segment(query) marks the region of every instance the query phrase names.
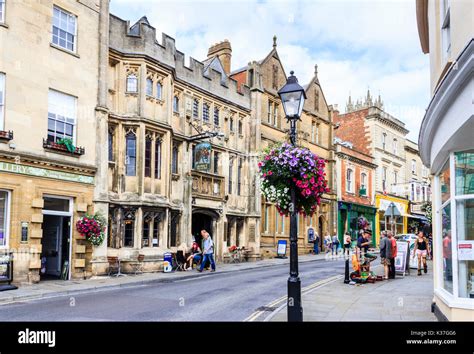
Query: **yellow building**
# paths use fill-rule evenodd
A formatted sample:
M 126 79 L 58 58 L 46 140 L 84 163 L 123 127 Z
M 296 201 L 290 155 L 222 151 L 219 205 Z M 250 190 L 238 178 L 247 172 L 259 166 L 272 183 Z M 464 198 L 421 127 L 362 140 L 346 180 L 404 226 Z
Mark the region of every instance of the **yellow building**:
M 393 196 L 376 193 L 375 200 L 375 206 L 377 210 L 376 217 L 376 228 L 375 230 L 376 234 L 375 239 L 378 246 L 380 238 L 380 233 L 385 230 L 393 230 L 395 235 L 405 233 L 407 232 L 409 209 L 409 201 L 406 199 Z M 400 216 L 395 216 L 393 219 L 389 216 L 385 215 L 388 208 L 391 207 L 391 203 L 393 203 L 396 209 L 393 214 L 395 215 L 400 214 Z
M 0 250 L 14 254 L 14 283 L 36 282 L 41 279 L 58 278 L 62 275 L 66 278 L 78 278 L 84 276 L 93 249 L 76 230 L 74 226 L 78 219 L 87 212 L 92 212 L 96 165 L 95 110 L 97 103 L 99 30 L 101 19 L 101 11 L 106 11 L 107 1 L 91 0 L 82 1 L 47 0 L 34 2 L 18 1 L 2 1 L 0 18 Z

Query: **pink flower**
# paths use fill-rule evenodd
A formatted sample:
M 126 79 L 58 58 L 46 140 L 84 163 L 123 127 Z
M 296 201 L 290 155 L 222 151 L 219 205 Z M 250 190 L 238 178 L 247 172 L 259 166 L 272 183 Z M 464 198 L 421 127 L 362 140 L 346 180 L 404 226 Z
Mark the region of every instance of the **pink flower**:
M 274 173 L 270 170 L 270 172 L 269 170 L 267 174 L 270 176 Z

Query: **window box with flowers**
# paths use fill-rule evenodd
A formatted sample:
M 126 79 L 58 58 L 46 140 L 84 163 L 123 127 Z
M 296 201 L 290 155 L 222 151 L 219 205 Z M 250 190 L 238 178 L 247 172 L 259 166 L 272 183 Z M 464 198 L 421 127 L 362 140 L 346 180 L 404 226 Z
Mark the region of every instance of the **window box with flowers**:
M 43 139 L 43 146 L 45 149 L 64 154 L 76 156 L 80 156 L 85 154 L 85 149 L 82 147 L 78 147 L 74 146 L 72 140 L 70 139 L 61 139 L 56 142 L 50 141 L 46 139 Z

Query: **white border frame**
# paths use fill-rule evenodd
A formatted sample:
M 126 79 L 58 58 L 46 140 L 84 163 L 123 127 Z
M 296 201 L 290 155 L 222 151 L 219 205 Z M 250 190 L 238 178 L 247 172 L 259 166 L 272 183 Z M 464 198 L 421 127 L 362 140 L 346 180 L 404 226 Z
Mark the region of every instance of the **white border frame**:
M 10 190 L 4 189 L 0 189 L 0 191 L 3 191 L 7 193 L 7 204 L 6 209 L 7 207 L 6 214 L 5 222 L 6 228 L 5 226 L 6 243 L 4 246 L 0 245 L 0 249 L 4 249 L 8 250 L 9 248 L 10 229 L 11 211 L 11 199 L 12 191 Z

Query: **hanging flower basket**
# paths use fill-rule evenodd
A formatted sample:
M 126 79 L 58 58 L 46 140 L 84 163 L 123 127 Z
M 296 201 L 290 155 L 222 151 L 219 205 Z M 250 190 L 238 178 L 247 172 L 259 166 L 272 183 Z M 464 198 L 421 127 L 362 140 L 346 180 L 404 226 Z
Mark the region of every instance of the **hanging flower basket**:
M 87 215 L 78 220 L 76 224 L 76 229 L 81 235 L 85 236 L 86 240 L 90 242 L 93 246 L 99 246 L 103 243 L 105 236 L 105 231 L 107 222 L 102 216 L 97 213 L 93 215 Z
M 293 185 L 296 191 L 296 200 L 295 211 L 304 215 L 312 216 L 320 202 L 322 194 L 329 192 L 324 170 L 325 166 L 325 160 L 312 153 L 309 149 L 297 147 L 294 147 L 287 143 L 265 150 L 262 161 L 258 163 L 261 180 L 261 191 L 268 201 L 275 203 L 280 214 L 287 216 L 290 214 L 291 199 L 290 190 L 290 186 Z

